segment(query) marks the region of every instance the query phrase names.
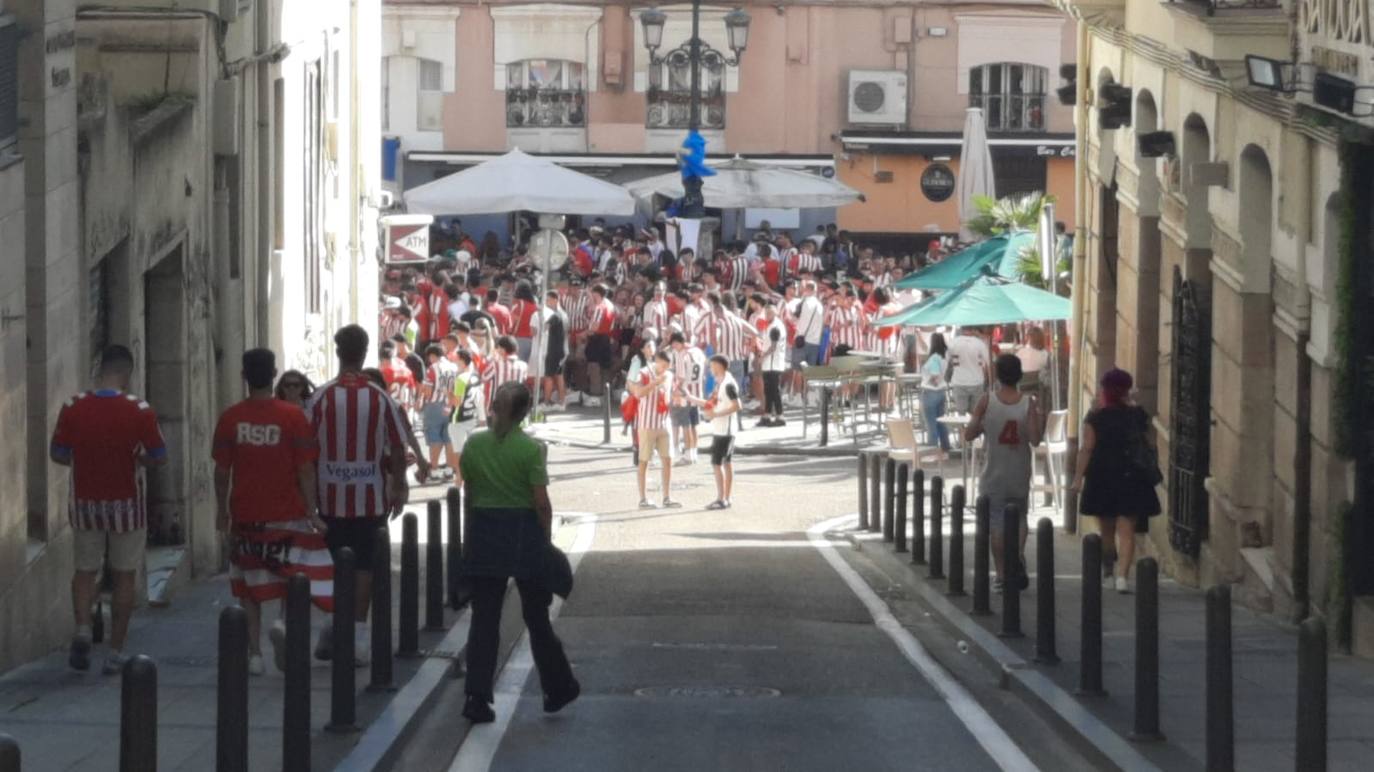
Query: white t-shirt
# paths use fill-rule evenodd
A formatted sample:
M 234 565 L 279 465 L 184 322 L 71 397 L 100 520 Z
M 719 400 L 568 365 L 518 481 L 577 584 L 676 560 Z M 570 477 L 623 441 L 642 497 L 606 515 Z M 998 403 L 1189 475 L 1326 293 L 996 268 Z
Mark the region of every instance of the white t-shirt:
M 985 386 L 985 375 L 990 358 L 987 346 L 981 339 L 971 335 L 960 334 L 954 337 L 947 348 L 953 371 L 950 380 L 951 386 Z
M 813 295 L 802 297 L 795 312 L 797 333 L 805 337 L 805 342 L 810 345 L 820 345 L 824 327 L 824 309 L 818 298 Z
M 780 317 L 775 316 L 766 329 L 761 342 L 762 349 L 761 370 L 781 372 L 787 369 L 788 350 L 790 346 L 785 325 Z
M 728 408 L 732 405 L 738 406 L 740 396 L 737 384 L 732 375 L 727 371 L 724 377 L 716 383 L 711 399 L 715 404 L 711 406 L 713 413 Z M 713 435 L 719 437 L 733 435 L 735 425 L 733 413 L 725 416 L 717 415 L 711 419 L 711 426 Z
M 1049 351 L 1036 349 L 1026 344 L 1016 351 L 1016 355 L 1021 362 L 1023 373 L 1038 373 L 1047 367 L 1049 360 Z

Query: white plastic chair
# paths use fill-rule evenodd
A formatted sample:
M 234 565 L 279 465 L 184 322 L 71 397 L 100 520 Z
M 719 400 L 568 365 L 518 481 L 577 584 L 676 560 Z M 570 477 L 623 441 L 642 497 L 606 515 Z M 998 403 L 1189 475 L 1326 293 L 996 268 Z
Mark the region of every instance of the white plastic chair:
M 1050 479 L 1050 483 L 1034 482 L 1032 486 L 1032 493 L 1050 493 L 1056 511 L 1062 511 L 1064 462 L 1067 456 L 1067 410 L 1053 411 L 1048 415 L 1043 442 L 1034 449 L 1034 458 L 1042 461 Z M 1037 475 L 1035 480 L 1043 479 L 1043 475 Z

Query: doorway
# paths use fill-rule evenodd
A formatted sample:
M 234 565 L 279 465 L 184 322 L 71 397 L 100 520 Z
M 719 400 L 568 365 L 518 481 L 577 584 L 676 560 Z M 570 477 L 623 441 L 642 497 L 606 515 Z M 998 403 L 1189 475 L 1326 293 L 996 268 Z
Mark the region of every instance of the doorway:
M 186 344 L 186 307 L 184 283 L 184 245 L 178 244 L 144 274 L 144 397 L 157 413 L 161 429 L 168 446 L 168 464 L 147 470 L 148 539 L 150 546 L 183 545 L 186 540 L 185 452 L 187 359 Z

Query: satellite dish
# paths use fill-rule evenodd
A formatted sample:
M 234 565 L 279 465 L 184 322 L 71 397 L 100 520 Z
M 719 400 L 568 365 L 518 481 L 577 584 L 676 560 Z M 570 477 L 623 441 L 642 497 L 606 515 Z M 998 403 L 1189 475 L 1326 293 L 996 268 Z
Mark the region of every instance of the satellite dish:
M 547 257 L 549 271 L 557 271 L 566 263 L 569 253 L 569 244 L 566 236 L 561 231 L 544 229 L 537 232 L 532 236 L 529 245 L 528 255 L 534 260 L 537 265 L 542 265 Z

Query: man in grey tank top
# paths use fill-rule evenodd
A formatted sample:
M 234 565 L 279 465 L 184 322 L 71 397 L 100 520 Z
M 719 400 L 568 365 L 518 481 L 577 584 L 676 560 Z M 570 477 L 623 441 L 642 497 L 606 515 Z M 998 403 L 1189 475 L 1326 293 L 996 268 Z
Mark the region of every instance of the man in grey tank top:
M 1032 448 L 1041 442 L 1042 425 L 1035 399 L 1020 392 L 1017 386 L 1022 377 L 1021 362 L 1015 355 L 1003 354 L 995 361 L 996 389 L 982 397 L 974 409 L 963 439 L 969 443 L 985 434 L 985 464 L 980 477 L 979 492 L 990 499 L 990 545 L 997 572 L 994 589 L 999 589 L 1004 581 L 1011 580 L 1024 590 L 1029 584 L 1025 570 L 1024 550 L 1027 537 L 1027 513 L 1032 472 Z M 1020 519 L 1019 566 L 1003 566 L 1003 516 L 1007 504 L 1016 504 Z

